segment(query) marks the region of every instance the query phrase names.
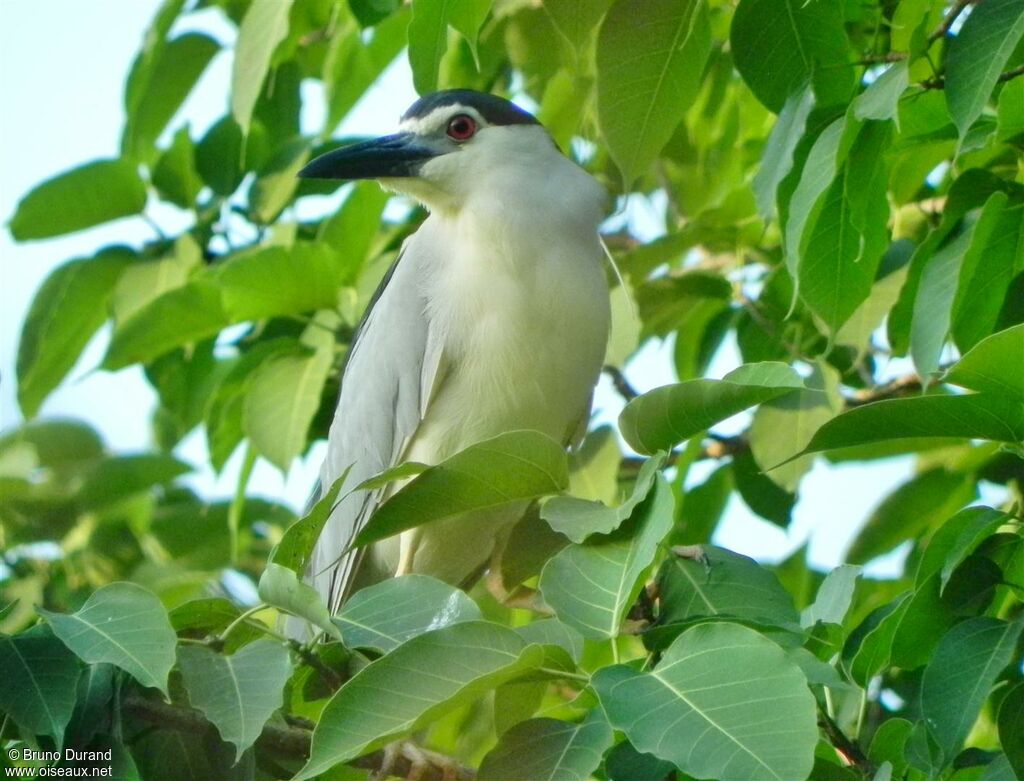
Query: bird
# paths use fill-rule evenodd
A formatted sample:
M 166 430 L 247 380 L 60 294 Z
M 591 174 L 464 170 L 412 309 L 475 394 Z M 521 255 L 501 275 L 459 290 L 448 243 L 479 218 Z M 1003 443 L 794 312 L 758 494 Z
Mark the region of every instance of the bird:
M 306 577 L 335 614 L 354 591 L 393 576 L 415 573 L 432 576 L 458 587 L 467 587 L 485 571 L 493 553 L 528 506 L 523 503 L 433 522 L 359 549 L 350 545 L 378 508 L 402 483 L 373 491 L 349 491 L 361 482 L 405 461 L 433 465 L 474 444 L 512 430 L 537 429 L 570 448 L 585 434 L 608 339 L 611 309 L 599 228 L 607 212 L 608 196 L 602 184 L 564 154 L 534 115 L 505 98 L 464 88 L 423 95 L 401 117 L 396 134 L 344 146 L 316 157 L 298 173 L 303 178 L 346 180 L 376 179 L 384 189 L 413 198 L 429 215 L 404 243 L 369 304 L 351 342 L 319 480 L 321 493 L 346 476 L 337 502 L 313 548 Z

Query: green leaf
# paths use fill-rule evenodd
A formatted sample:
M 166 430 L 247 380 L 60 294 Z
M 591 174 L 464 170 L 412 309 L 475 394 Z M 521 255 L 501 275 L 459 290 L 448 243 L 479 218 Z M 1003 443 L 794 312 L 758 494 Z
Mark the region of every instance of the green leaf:
M 59 750 L 63 743 L 65 729 L 71 719 L 76 700 L 76 683 L 81 671 L 81 665 L 77 657 L 45 627 L 34 627 L 29 630 L 13 637 L 0 633 L 0 667 L 5 672 L 0 678 L 0 707 L 26 734 L 51 736 Z
M 866 688 L 873 677 L 888 665 L 891 657 L 893 641 L 898 628 L 909 607 L 912 596 L 909 592 L 872 613 L 868 618 L 874 621 L 873 625 L 859 627 L 857 632 L 863 631 L 863 636 L 850 654 L 850 677 L 859 685 Z
M 1024 81 L 1017 79 L 1009 81 L 1002 89 L 999 98 L 997 120 L 997 139 L 1002 141 L 1019 143 L 1024 135 Z
M 118 324 L 104 358 L 103 368 L 114 370 L 136 363 L 147 363 L 175 348 L 214 336 L 230 323 L 222 300 L 220 288 L 209 279 L 201 277 L 183 286 L 169 291 L 138 310 L 126 321 Z
M 572 496 L 552 498 L 543 505 L 540 512 L 542 518 L 557 532 L 563 534 L 575 543 L 581 543 L 592 534 L 609 534 L 630 517 L 636 506 L 645 499 L 652 487 L 656 476 L 665 459 L 664 454 L 660 454 L 644 462 L 634 484 L 632 492 L 620 506 L 611 508 L 598 501 L 584 500 Z
M 612 731 L 601 711 L 593 710 L 583 722 L 574 724 L 549 718 L 530 719 L 513 726 L 501 736 L 497 745 L 483 758 L 477 778 L 481 781 L 521 781 L 525 779 L 546 779 L 550 781 L 576 781 L 590 777 L 600 764 L 603 754 L 612 744 Z
M 582 56 L 591 38 L 594 29 L 605 14 L 612 0 L 545 0 L 543 7 L 555 28 L 569 43 L 578 57 Z
M 306 514 L 288 527 L 281 539 L 274 548 L 269 558 L 270 562 L 290 569 L 300 576 L 304 574 L 310 558 L 312 550 L 333 510 L 339 494 L 351 468 L 349 466 Z
M 789 174 L 793 166 L 796 147 L 804 133 L 809 115 L 814 106 L 814 92 L 809 84 L 789 95 L 768 138 L 758 171 L 753 180 L 753 187 L 760 215 L 767 220 L 773 218 L 776 212 L 776 202 L 779 185 Z
M 730 41 L 736 68 L 759 100 L 772 111 L 780 112 L 789 96 L 800 90 L 805 83 L 812 82 L 818 105 L 830 106 L 845 102 L 853 88 L 853 69 L 848 40 L 843 27 L 843 4 L 837 0 L 807 3 L 797 0 L 741 0 L 733 16 Z
M 1024 33 L 1024 7 L 1016 0 L 988 0 L 974 8 L 955 37 L 950 40 L 946 57 L 945 92 L 949 109 L 962 138 L 984 109 L 1003 69 Z
M 557 619 L 552 618 L 534 621 L 514 629 L 527 643 L 552 646 L 557 646 L 565 650 L 572 660 L 577 663 L 581 661 L 584 650 L 584 639 L 582 635 L 571 627 Z
M 334 621 L 341 631 L 346 648 L 362 648 L 387 653 L 413 637 L 459 622 L 476 620 L 482 617 L 479 608 L 464 592 L 431 577 L 412 574 L 386 580 L 358 591 L 346 602 Z
M 354 282 L 368 259 L 372 243 L 377 233 L 383 212 L 390 196 L 374 182 L 359 182 L 338 210 L 322 222 L 317 237 L 318 241 L 328 244 L 334 251 L 341 269 L 341 278 L 347 285 Z
M 663 781 L 675 772 L 672 764 L 659 759 L 650 754 L 643 754 L 639 752 L 627 741 L 623 741 L 615 746 L 607 755 L 605 763 L 605 770 L 610 781 Z
M 195 240 L 190 234 L 186 233 L 179 237 L 168 251 L 160 257 L 151 259 L 134 258 L 126 267 L 117 282 L 111 303 L 115 322 L 120 325 L 144 307 L 165 293 L 180 288 L 186 284 L 190 276 L 202 266 L 202 252 Z
M 262 170 L 254 181 L 249 193 L 250 212 L 254 221 L 264 225 L 273 223 L 293 200 L 299 184 L 298 173 L 310 158 L 311 150 L 309 143 L 306 139 L 298 138 L 286 144 Z
M 847 411 L 822 426 L 816 433 L 804 452 L 809 453 L 902 438 L 959 437 L 971 439 L 984 439 L 1015 444 L 1024 440 L 1024 403 L 992 393 L 959 396 L 944 396 L 934 395 L 903 399 L 885 400 L 864 405 Z
M 506 505 L 561 491 L 568 487 L 568 465 L 564 448 L 549 437 L 536 431 L 511 431 L 471 446 L 440 463 L 427 469 L 407 484 L 381 506 L 357 537 L 354 545 L 358 547 L 389 537 L 416 526 L 472 512 Z
M 1008 395 L 1024 401 L 1024 323 L 1004 330 L 990 336 L 979 343 L 961 358 L 944 377 L 944 381 L 976 391 Z
M 295 781 L 312 778 L 329 768 L 369 752 L 405 734 L 436 721 L 439 716 L 475 699 L 478 695 L 537 667 L 542 663 L 544 652 L 540 646 L 526 644 L 512 630 L 489 622 L 473 621 L 453 625 L 414 638 L 362 669 L 335 694 L 325 707 L 313 735 L 309 761 L 295 777 Z
M 1008 761 L 1017 777 L 1024 776 L 1024 683 L 1018 682 L 1005 694 L 999 707 L 997 720 L 1000 742 L 1005 753 Z
M 635 0 L 617 0 L 607 12 L 599 33 L 597 47 L 597 114 L 602 137 L 622 175 L 624 189 L 629 190 L 636 179 L 644 174 L 669 140 L 673 132 L 696 97 L 704 67 L 711 49 L 711 32 L 707 8 L 702 0 L 648 0 L 639 7 Z M 636 25 L 637 13 L 643 14 L 644 25 Z
M 1012 660 L 1016 643 L 1024 624 L 1020 620 L 1010 623 L 983 616 L 968 618 L 950 629 L 939 642 L 932 661 L 925 669 L 921 685 L 921 707 L 930 731 L 948 761 L 958 752 L 967 736 L 998 675 Z
M 975 482 L 973 476 L 940 468 L 934 468 L 922 472 L 898 487 L 875 508 L 858 534 L 846 556 L 847 560 L 854 563 L 863 563 L 891 550 L 906 540 L 914 538 L 951 515 L 975 496 Z
M 948 551 L 943 562 L 940 576 L 941 582 L 940 591 L 944 589 L 953 573 L 984 541 L 1002 526 L 1012 521 L 1012 516 L 989 508 L 976 507 L 970 509 L 957 529 L 955 542 L 948 546 Z
M 220 49 L 218 42 L 210 36 L 189 31 L 160 47 L 159 52 L 152 65 L 146 89 L 138 94 L 127 114 L 121 145 L 122 154 L 148 163 L 155 155 L 155 142 L 196 84 L 210 62 Z
M 663 609 L 658 622 L 665 625 L 709 618 L 724 618 L 794 629 L 798 627 L 799 617 L 791 597 L 773 572 L 750 558 L 719 547 L 705 546 L 706 563 L 674 555 L 665 561 L 657 577 Z
M 192 471 L 191 465 L 169 455 L 161 453 L 145 453 L 106 458 L 98 463 L 88 472 L 76 498 L 85 508 L 98 509 L 156 486 L 171 482 L 174 478 Z
M 21 426 L 0 436 L 0 454 L 26 443 L 33 449 L 38 465 L 58 470 L 77 470 L 100 458 L 104 451 L 103 441 L 92 428 L 81 422 L 69 420 L 50 419 L 27 422 Z
M 312 587 L 300 581 L 298 576 L 292 569 L 273 563 L 269 563 L 260 578 L 258 589 L 260 599 L 273 606 L 312 623 L 337 640 L 341 639 L 341 633 L 333 623 L 325 601 Z
M 812 468 L 813 458 L 805 458 L 787 461 L 789 457 L 802 452 L 817 430 L 842 410 L 843 402 L 839 389 L 839 377 L 837 372 L 826 364 L 817 364 L 813 376 L 807 380 L 808 389 L 793 391 L 763 403 L 755 412 L 749 432 L 750 446 L 755 460 L 761 469 L 770 470 L 767 476 L 789 493 L 795 492 L 803 475 Z M 785 462 L 784 466 L 771 468 Z
M 667 650 L 654 670 L 646 674 L 621 665 L 600 669 L 591 682 L 613 727 L 622 731 L 638 750 L 671 762 L 688 775 L 725 781 L 747 781 L 751 778 L 790 781 L 809 777 L 818 736 L 815 703 L 802 673 L 779 646 L 751 629 L 731 623 L 701 624 L 684 632 Z M 763 702 L 771 702 L 771 709 L 763 708 Z
M 897 108 L 900 98 L 909 85 L 909 64 L 906 59 L 893 64 L 870 85 L 853 103 L 854 115 L 861 120 L 883 120 L 894 119 L 898 122 Z
M 193 208 L 203 184 L 195 165 L 195 146 L 190 136 L 188 127 L 182 127 L 174 135 L 170 146 L 159 155 L 152 171 L 152 181 L 162 197 L 185 209 Z
M 738 494 L 753 512 L 783 529 L 788 528 L 796 502 L 796 495 L 782 487 L 764 473 L 756 462 L 750 450 L 744 449 L 733 455 L 731 467 L 732 481 Z
M 9 224 L 12 236 L 18 241 L 47 238 L 62 235 L 142 212 L 146 202 L 146 189 L 134 162 L 123 159 L 93 161 L 58 175 L 38 185 L 22 198 Z
M 108 316 L 108 308 L 115 285 L 134 254 L 126 248 L 115 247 L 102 251 L 94 257 L 70 261 L 54 270 L 46 279 L 34 297 L 23 326 L 17 355 L 18 402 L 25 417 L 34 416 L 48 395 L 55 389 L 77 362 L 86 345 Z
M 284 644 L 268 639 L 258 639 L 230 655 L 220 654 L 204 646 L 183 644 L 178 650 L 178 665 L 191 705 L 199 709 L 217 729 L 222 739 L 235 745 L 235 761 L 239 760 L 244 751 L 256 741 L 268 719 L 283 702 L 283 688 L 292 671 L 289 653 Z
M 342 284 L 342 265 L 336 253 L 329 247 L 319 244 L 298 243 L 290 247 L 270 246 L 233 256 L 216 268 L 215 277 L 221 288 L 224 306 L 230 322 L 238 322 L 305 313 L 320 309 L 336 309 L 338 302 L 338 294 Z
M 408 29 L 409 59 L 413 74 L 414 86 L 419 94 L 423 95 L 437 90 L 439 66 L 448 46 L 448 25 L 452 26 L 462 34 L 475 54 L 477 33 L 494 0 L 412 0 L 412 16 Z
M 870 294 L 879 264 L 888 245 L 889 234 L 886 225 L 889 215 L 887 196 L 888 168 L 886 152 L 891 136 L 890 123 L 870 122 L 862 128 L 832 183 L 825 194 L 803 237 L 797 276 L 800 296 L 835 334 Z
M 37 607 L 37 611 L 46 619 L 57 637 L 82 660 L 90 664 L 109 663 L 126 671 L 144 686 L 157 688 L 166 695 L 168 674 L 175 661 L 176 637 L 161 601 L 151 592 L 133 583 L 117 582 L 102 587 L 91 594 L 80 610 L 72 614 L 60 614 Z
M 311 350 L 301 346 L 293 350 L 276 352 L 257 368 L 250 379 L 243 404 L 243 429 L 258 452 L 283 471 L 287 471 L 293 461 L 306 447 L 309 428 L 320 405 L 323 388 L 331 369 L 332 357 L 328 350 Z
M 636 507 L 631 518 L 610 535 L 591 538 L 587 543 L 567 546 L 547 562 L 541 574 L 539 587 L 545 602 L 552 607 L 561 621 L 591 639 L 614 638 L 619 632 L 626 614 L 642 587 L 641 576 L 653 561 L 658 545 L 670 530 L 673 520 L 673 499 L 671 490 L 663 477 L 658 475 L 653 489 L 645 500 Z
M 860 575 L 862 567 L 845 564 L 830 571 L 818 589 L 814 602 L 802 611 L 799 623 L 806 628 L 811 628 L 818 622 L 842 625 L 852 602 L 857 579 Z
M 631 446 L 639 452 L 648 454 L 669 449 L 678 444 L 745 409 L 804 386 L 798 375 L 787 365 L 775 362 L 744 365 L 726 375 L 722 380 L 694 380 L 661 387 L 640 396 L 628 403 L 620 416 L 619 422 L 622 435 Z
M 289 27 L 289 14 L 293 0 L 253 0 L 241 23 L 235 48 L 231 85 L 231 113 L 242 129 L 243 134 L 248 134 L 254 110 L 270 66 L 272 54 L 279 43 L 286 37 Z

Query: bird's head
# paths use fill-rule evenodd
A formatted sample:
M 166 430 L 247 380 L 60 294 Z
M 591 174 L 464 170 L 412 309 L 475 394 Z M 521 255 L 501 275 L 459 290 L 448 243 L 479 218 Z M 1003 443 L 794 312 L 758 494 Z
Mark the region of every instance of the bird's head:
M 507 175 L 510 170 L 543 172 L 544 162 L 550 155 L 560 155 L 549 135 L 531 114 L 503 98 L 469 90 L 447 90 L 423 96 L 402 115 L 399 133 L 335 149 L 314 159 L 299 173 L 300 177 L 339 180 L 378 179 L 385 188 L 412 196 L 431 209 L 456 209 L 481 187 L 494 187 L 495 180 Z

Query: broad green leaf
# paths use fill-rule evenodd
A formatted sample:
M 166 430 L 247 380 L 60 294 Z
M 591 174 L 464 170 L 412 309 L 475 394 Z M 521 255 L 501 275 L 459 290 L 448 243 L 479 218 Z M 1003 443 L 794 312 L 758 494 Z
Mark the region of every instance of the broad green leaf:
M 882 722 L 872 738 L 867 754 L 869 759 L 879 766 L 887 762 L 900 778 L 906 770 L 907 764 L 904 754 L 904 748 L 913 726 L 910 721 L 896 717 L 891 717 Z
M 114 667 L 108 664 L 88 665 L 78 678 L 75 696 L 75 709 L 65 731 L 64 741 L 69 745 L 80 746 L 89 745 L 98 734 L 104 732 L 109 716 L 114 691 L 116 671 Z
M 253 0 L 245 14 L 238 33 L 233 64 L 231 86 L 231 113 L 241 127 L 244 134 L 248 134 L 254 110 L 269 69 L 274 50 L 287 34 L 292 0 Z
M 169 251 L 159 258 L 149 259 L 136 258 L 126 266 L 117 283 L 111 304 L 115 321 L 120 325 L 141 309 L 165 293 L 181 287 L 186 284 L 191 274 L 202 266 L 202 251 L 192 236 L 187 233 L 179 237 Z
M 325 601 L 312 587 L 300 581 L 298 576 L 292 569 L 273 563 L 269 563 L 260 578 L 258 589 L 259 596 L 264 602 L 310 622 L 318 627 L 337 640 L 341 640 L 341 633 L 333 623 Z
M 812 82 L 818 105 L 829 106 L 844 102 L 853 89 L 853 69 L 848 40 L 844 30 L 844 6 L 837 0 L 828 0 L 810 3 L 792 0 L 742 0 L 735 11 L 730 34 L 730 44 L 737 70 L 760 101 L 773 111 L 780 112 L 789 96 L 800 90 L 805 83 Z
M 368 257 L 373 240 L 376 235 L 384 208 L 391 196 L 374 182 L 362 182 L 357 184 L 338 210 L 322 222 L 317 237 L 318 241 L 328 244 L 336 254 L 341 270 L 341 277 L 346 284 L 354 283 Z
M 125 83 L 124 101 L 127 124 L 131 123 L 134 116 L 149 91 L 154 72 L 167 46 L 167 35 L 185 6 L 185 0 L 164 0 L 144 36 L 142 45 L 132 65 Z
M 891 136 L 890 123 L 868 122 L 860 131 L 801 238 L 800 261 L 797 270 L 798 288 L 802 299 L 827 325 L 834 335 L 870 294 L 878 267 L 889 241 L 887 187 L 889 173 L 886 152 Z
M 999 674 L 1012 660 L 1017 640 L 1024 625 L 1020 620 L 1010 623 L 983 616 L 968 618 L 950 629 L 943 637 L 936 648 L 934 658 L 924 671 L 921 686 L 921 707 L 929 728 L 945 757 L 952 758 L 960 749 Z
M 174 135 L 170 146 L 159 155 L 152 171 L 152 181 L 161 196 L 178 206 L 185 209 L 193 208 L 203 184 L 195 165 L 195 146 L 191 138 L 188 126 L 179 129 Z
M 767 474 L 772 480 L 789 493 L 794 493 L 802 477 L 812 467 L 812 458 L 803 458 L 786 462 L 783 466 L 771 469 L 795 454 L 802 452 L 818 428 L 841 411 L 843 403 L 839 390 L 839 375 L 833 368 L 825 364 L 818 364 L 811 378 L 806 381 L 807 389 L 793 391 L 761 404 L 755 412 L 749 432 L 750 446 L 755 460 L 761 469 L 770 470 Z
M 650 754 L 639 753 L 628 741 L 623 741 L 615 746 L 608 754 L 605 761 L 605 770 L 610 781 L 663 781 L 673 773 L 675 769 L 673 765 Z
M 166 695 L 168 674 L 175 661 L 176 636 L 170 625 L 165 608 L 153 593 L 133 583 L 117 582 L 102 587 L 92 593 L 80 610 L 72 614 L 61 614 L 36 607 L 37 611 L 45 618 L 58 638 L 81 659 L 90 664 L 109 663 L 126 671 L 144 686 L 157 688 Z
M 989 440 L 1014 444 L 1024 441 L 1024 403 L 995 394 L 974 394 L 959 396 L 932 395 L 913 398 L 885 400 L 853 408 L 826 423 L 818 430 L 805 450 L 809 453 L 902 438 L 953 437 Z
M 818 736 L 815 703 L 802 673 L 779 646 L 748 627 L 724 623 L 698 624 L 682 634 L 666 651 L 657 666 L 647 674 L 621 665 L 599 669 L 592 682 L 613 727 L 623 732 L 639 751 L 670 761 L 690 776 L 728 781 L 747 781 L 754 778 L 787 781 L 809 777 Z
M 77 231 L 123 217 L 142 213 L 146 202 L 146 189 L 135 164 L 124 158 L 90 162 L 58 175 L 39 184 L 21 199 L 9 224 L 12 236 L 18 241 L 47 238 Z
M 74 260 L 60 266 L 49 275 L 34 297 L 22 327 L 17 359 L 18 399 L 23 414 L 27 417 L 34 416 L 46 398 L 60 383 L 76 363 L 88 342 L 107 318 L 111 297 L 118 280 L 134 254 L 126 248 L 115 247 L 102 251 L 94 257 Z
M 976 391 L 1001 394 L 1024 400 L 1024 325 L 1017 325 L 994 334 L 980 342 L 960 359 L 944 377 L 944 381 Z
M 247 142 L 243 145 L 244 135 L 238 122 L 231 116 L 225 116 L 210 127 L 196 145 L 194 158 L 196 169 L 204 181 L 217 195 L 228 196 L 235 191 L 249 166 L 247 156 L 258 140 L 255 130 L 259 125 L 254 126 Z
M 801 625 L 810 629 L 818 622 L 842 624 L 852 602 L 857 579 L 860 575 L 862 567 L 844 564 L 830 571 L 820 585 L 814 602 L 802 611 L 800 619 Z
M 613 737 L 611 728 L 601 712 L 594 709 L 581 723 L 571 723 L 549 718 L 530 719 L 514 726 L 501 736 L 497 745 L 483 758 L 477 778 L 481 781 L 521 781 L 526 778 L 553 781 L 576 781 L 589 778 L 600 764 L 604 752 L 611 746 Z
M 853 103 L 854 115 L 861 120 L 883 120 L 894 119 L 898 123 L 897 107 L 900 98 L 909 85 L 909 65 L 906 59 L 893 64 L 870 85 Z
M 311 350 L 301 346 L 293 350 L 277 352 L 258 367 L 249 382 L 243 404 L 243 429 L 258 452 L 283 471 L 288 470 L 294 458 L 301 454 L 307 444 L 307 436 L 312 420 L 320 405 L 323 388 L 331 369 L 332 357 L 328 350 Z
M 1001 527 L 1013 520 L 1012 516 L 989 508 L 971 508 L 962 526 L 958 526 L 956 533 L 956 541 L 949 546 L 940 572 L 941 584 L 940 590 L 944 590 L 956 568 L 978 548 L 985 539 L 994 534 Z
M 259 173 L 249 192 L 249 205 L 252 218 L 256 223 L 264 225 L 273 223 L 293 200 L 299 184 L 298 173 L 310 158 L 311 151 L 308 140 L 302 138 L 298 138 L 285 145 Z
M 794 607 L 792 598 L 772 571 L 745 556 L 715 546 L 704 547 L 707 563 L 672 555 L 662 566 L 658 579 L 662 611 L 659 617 L 661 624 L 676 624 L 707 618 L 724 618 L 794 629 L 799 625 L 799 615 Z
M 726 375 L 722 380 L 692 380 L 655 389 L 630 401 L 622 412 L 619 422 L 623 437 L 638 452 L 650 454 L 662 450 L 667 450 L 741 411 L 804 386 L 799 376 L 787 365 L 774 362 L 743 365 Z
M 139 454 L 110 457 L 99 462 L 88 472 L 76 498 L 85 508 L 99 509 L 155 486 L 170 482 L 176 478 L 193 470 L 190 465 L 168 454 L 156 453 Z
M 668 141 L 696 96 L 705 64 L 711 49 L 711 32 L 707 8 L 702 0 L 648 0 L 640 5 L 634 0 L 617 0 L 606 14 L 599 33 L 597 47 L 597 114 L 602 137 L 622 175 L 624 189 L 629 190 L 637 178 L 643 175 Z M 636 25 L 637 13 L 643 15 L 644 25 Z
M 490 622 L 472 621 L 453 625 L 414 638 L 364 668 L 348 681 L 327 704 L 314 731 L 309 761 L 295 777 L 295 781 L 312 778 L 331 767 L 369 752 L 409 732 L 436 721 L 439 716 L 473 700 L 482 693 L 538 667 L 545 656 L 541 646 L 528 645 L 511 630 Z
M 194 87 L 212 59 L 221 50 L 218 41 L 202 33 L 188 32 L 183 34 L 161 46 L 152 67 L 146 88 L 139 93 L 126 117 L 121 150 L 126 157 L 148 162 L 155 156 L 154 144 Z
M 776 483 L 759 467 L 750 450 L 743 449 L 733 455 L 731 467 L 732 480 L 737 492 L 750 509 L 759 516 L 784 529 L 789 527 L 796 502 L 796 495 Z
M 169 619 L 174 630 L 178 633 L 192 631 L 213 634 L 225 628 L 240 615 L 241 611 L 230 601 L 223 597 L 207 597 L 188 601 L 172 609 L 169 613 Z
M 664 454 L 660 454 L 645 461 L 637 477 L 631 494 L 617 507 L 608 507 L 601 502 L 581 499 L 571 496 L 551 498 L 541 507 L 541 517 L 557 532 L 563 534 L 573 542 L 581 543 L 592 534 L 609 534 L 630 516 L 637 505 L 645 499 L 652 487 L 658 471 L 664 462 Z
M 269 558 L 270 562 L 290 569 L 300 576 L 304 574 L 310 558 L 312 550 L 333 510 L 342 486 L 351 468 L 345 470 L 342 474 L 307 513 L 287 528 L 279 543 L 275 546 Z
M 855 539 L 846 556 L 847 560 L 854 563 L 864 563 L 895 548 L 905 540 L 914 538 L 951 515 L 975 496 L 975 482 L 973 476 L 935 467 L 916 475 L 893 491 L 874 509 Z
M 4 672 L 0 677 L 0 708 L 26 733 L 37 736 L 46 735 L 52 737 L 58 749 L 62 746 L 66 727 L 71 719 L 76 700 L 76 683 L 81 672 L 81 664 L 76 656 L 45 627 L 35 627 L 14 637 L 0 633 L 0 667 Z
M 1024 82 L 1020 79 L 1013 79 L 1003 87 L 999 97 L 997 121 L 997 138 L 1001 141 L 1015 141 L 1019 143 L 1024 133 Z
M 974 8 L 955 37 L 951 38 L 946 59 L 945 92 L 950 111 L 962 138 L 982 112 L 1003 69 L 1024 33 L 1024 8 L 1018 0 L 987 0 Z
M 382 472 L 359 483 L 353 490 L 376 490 L 387 486 L 397 481 L 403 481 L 408 478 L 416 476 L 427 470 L 429 465 L 409 461 L 387 469 Z
M 552 618 L 534 621 L 514 629 L 527 643 L 562 647 L 574 662 L 578 663 L 582 658 L 584 650 L 584 639 L 582 635 L 571 627 L 557 619 Z
M 1024 683 L 1018 682 L 1005 694 L 999 707 L 997 720 L 1000 742 L 1005 753 L 1008 761 L 1017 777 L 1024 775 Z
M 455 623 L 476 620 L 482 617 L 479 608 L 465 593 L 434 578 L 413 574 L 390 579 L 358 591 L 346 602 L 333 622 L 340 628 L 345 647 L 369 649 L 387 654 L 409 639 Z
M 807 120 L 814 106 L 814 92 L 808 84 L 789 95 L 768 138 L 758 171 L 753 180 L 753 187 L 760 214 L 767 220 L 775 217 L 778 186 L 791 171 L 794 163 L 794 153 L 806 127 Z
M 183 644 L 178 648 L 178 664 L 190 704 L 200 710 L 217 729 L 222 739 L 234 745 L 236 762 L 243 752 L 256 741 L 268 719 L 283 702 L 283 688 L 292 672 L 290 656 L 286 646 L 274 640 L 260 639 L 243 647 L 231 655 L 218 653 L 204 646 Z
M 467 513 L 511 504 L 564 490 L 568 484 L 568 466 L 564 447 L 545 435 L 535 431 L 511 431 L 471 446 L 419 474 L 381 506 L 356 538 L 355 546 L 362 546 L 424 524 Z
M 891 657 L 893 641 L 900 624 L 907 611 L 912 597 L 912 593 L 907 593 L 877 610 L 869 618 L 874 625 L 863 626 L 854 633 L 855 638 L 860 632 L 859 641 L 849 653 L 849 668 L 851 678 L 860 686 L 866 688 L 873 677 L 888 665 Z
M 103 368 L 114 370 L 136 363 L 146 363 L 178 347 L 214 336 L 230 323 L 224 307 L 220 288 L 210 280 L 200 277 L 179 288 L 168 291 L 137 311 L 127 321 L 118 324 L 104 358 Z
M 552 607 L 561 621 L 591 639 L 613 638 L 619 633 L 626 614 L 642 587 L 640 577 L 653 561 L 658 545 L 670 530 L 673 520 L 673 503 L 672 492 L 664 478 L 658 474 L 652 490 L 646 499 L 636 507 L 631 518 L 610 535 L 593 537 L 586 543 L 567 546 L 547 562 L 541 574 L 539 587 L 545 602 Z
M 577 56 L 582 56 L 595 28 L 611 4 L 612 0 L 546 0 L 543 4 L 543 8 L 550 18 L 556 30 L 569 42 Z
M 335 309 L 338 303 L 338 294 L 342 284 L 342 265 L 336 253 L 322 244 L 299 243 L 290 247 L 270 246 L 234 256 L 217 267 L 215 277 L 220 287 L 225 310 L 231 323 L 306 313 L 320 309 Z
M 438 85 L 438 72 L 442 58 L 447 50 L 449 24 L 460 32 L 475 53 L 477 33 L 492 4 L 492 0 L 412 0 L 412 16 L 408 29 L 409 59 L 413 74 L 413 82 L 418 93 L 422 95 L 435 91 Z

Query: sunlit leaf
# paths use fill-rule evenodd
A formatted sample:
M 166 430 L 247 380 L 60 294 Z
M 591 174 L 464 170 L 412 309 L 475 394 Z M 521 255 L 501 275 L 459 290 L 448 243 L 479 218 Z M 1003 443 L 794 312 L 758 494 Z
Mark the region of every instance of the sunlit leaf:
M 273 563 L 269 563 L 261 576 L 258 586 L 259 596 L 264 602 L 308 621 L 323 630 L 333 638 L 340 640 L 341 634 L 337 627 L 333 624 L 325 601 L 313 588 L 300 581 L 298 576 L 292 569 Z
M 232 72 L 231 107 L 232 114 L 242 128 L 243 133 L 247 133 L 259 95 L 268 71 L 274 49 L 287 34 L 289 14 L 293 0 L 254 0 L 246 12 L 238 33 Z

